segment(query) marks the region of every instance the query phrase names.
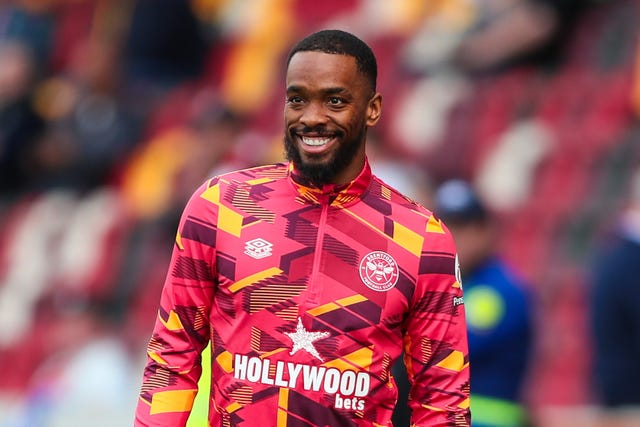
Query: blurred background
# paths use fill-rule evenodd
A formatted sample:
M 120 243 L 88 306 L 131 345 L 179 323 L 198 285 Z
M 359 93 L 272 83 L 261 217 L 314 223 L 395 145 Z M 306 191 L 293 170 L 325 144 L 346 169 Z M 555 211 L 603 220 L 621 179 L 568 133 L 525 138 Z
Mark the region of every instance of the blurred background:
M 379 91 L 383 94 L 384 118 L 370 134 L 369 154 L 376 173 L 429 207 L 437 184 L 454 177 L 472 182 L 499 220 L 498 250 L 530 285 L 536 301 L 535 318 L 536 340 L 524 398 L 537 426 L 592 426 L 602 399 L 594 382 L 590 271 L 596 248 L 614 227 L 629 202 L 632 178 L 640 165 L 640 50 L 640 0 L 5 0 L 0 2 L 0 361 L 0 426 L 130 426 L 146 352 L 180 212 L 192 191 L 209 175 L 283 159 L 284 60 L 290 46 L 303 36 L 320 28 L 340 28 L 356 33 L 373 47 L 379 62 Z M 625 285 L 639 287 L 637 276 Z

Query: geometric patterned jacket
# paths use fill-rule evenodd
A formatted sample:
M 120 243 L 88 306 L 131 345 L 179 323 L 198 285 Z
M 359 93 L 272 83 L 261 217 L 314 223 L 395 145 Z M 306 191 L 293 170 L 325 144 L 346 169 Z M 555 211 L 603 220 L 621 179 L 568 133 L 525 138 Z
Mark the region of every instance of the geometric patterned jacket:
M 201 371 L 201 351 L 211 342 L 211 383 L 209 418 L 211 426 L 303 426 L 308 427 L 389 426 L 398 391 L 389 369 L 402 353 L 412 387 L 410 401 L 414 426 L 470 426 L 468 349 L 461 280 L 454 242 L 446 226 L 426 209 L 374 177 L 367 161 L 359 176 L 347 185 L 315 188 L 304 182 L 290 163 L 281 163 L 228 173 L 208 180 L 192 195 L 181 218 L 153 333 L 148 346 L 148 357 L 134 425 L 184 427 L 191 410 Z

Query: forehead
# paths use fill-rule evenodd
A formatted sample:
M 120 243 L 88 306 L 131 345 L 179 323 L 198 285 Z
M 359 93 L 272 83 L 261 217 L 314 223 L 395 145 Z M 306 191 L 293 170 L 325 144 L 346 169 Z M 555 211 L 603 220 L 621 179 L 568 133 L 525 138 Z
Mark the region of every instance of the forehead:
M 312 88 L 316 87 L 320 88 L 325 87 L 358 88 L 367 82 L 362 72 L 358 72 L 356 59 L 352 56 L 340 54 L 330 54 L 322 52 L 308 51 L 302 51 L 294 54 L 289 63 L 286 75 L 286 82 L 287 88 L 294 86 Z

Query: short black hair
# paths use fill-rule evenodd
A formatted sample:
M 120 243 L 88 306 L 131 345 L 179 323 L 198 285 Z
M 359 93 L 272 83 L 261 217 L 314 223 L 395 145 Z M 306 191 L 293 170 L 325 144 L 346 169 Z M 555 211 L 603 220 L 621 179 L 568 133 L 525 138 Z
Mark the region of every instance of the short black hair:
M 287 66 L 296 52 L 313 51 L 334 54 L 338 54 L 350 56 L 355 58 L 358 71 L 362 72 L 369 81 L 373 90 L 376 91 L 377 71 L 377 62 L 374 54 L 370 47 L 363 41 L 354 35 L 345 31 L 339 30 L 322 30 L 309 35 L 297 43 L 291 50 L 287 59 Z

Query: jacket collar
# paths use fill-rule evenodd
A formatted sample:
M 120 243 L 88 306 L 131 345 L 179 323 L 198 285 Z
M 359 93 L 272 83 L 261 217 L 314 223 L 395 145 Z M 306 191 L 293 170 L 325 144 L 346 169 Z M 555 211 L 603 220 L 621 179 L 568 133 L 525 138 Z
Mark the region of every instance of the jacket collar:
M 320 188 L 313 185 L 304 177 L 300 175 L 292 163 L 289 163 L 289 177 L 291 181 L 301 197 L 306 201 L 315 204 L 328 204 L 336 206 L 345 206 L 360 199 L 369 187 L 373 176 L 368 160 L 366 159 L 362 170 L 356 178 L 350 182 L 342 185 L 332 184 L 325 184 Z

